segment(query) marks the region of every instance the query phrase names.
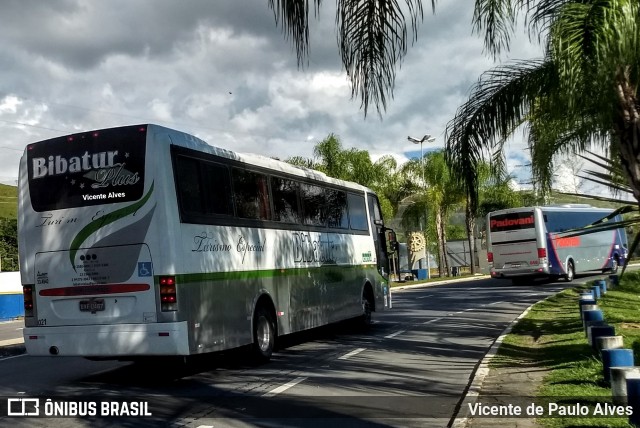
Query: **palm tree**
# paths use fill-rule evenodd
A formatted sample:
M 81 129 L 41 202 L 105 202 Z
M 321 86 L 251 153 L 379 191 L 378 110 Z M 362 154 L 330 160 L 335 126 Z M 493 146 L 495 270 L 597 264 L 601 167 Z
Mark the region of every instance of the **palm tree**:
M 336 23 L 338 32 L 337 36 L 342 62 L 352 86 L 352 98 L 361 98 L 361 105 L 366 116 L 370 103 L 374 104 L 379 114 L 386 109 L 388 99 L 392 97 L 396 74 L 395 69 L 407 53 L 409 28 L 411 29 L 412 41 L 416 40 L 418 23 L 423 19 L 422 0 L 405 0 L 404 5 L 397 1 L 365 0 L 336 0 Z M 291 39 L 297 54 L 299 67 L 305 65 L 308 60 L 309 32 L 309 12 L 313 10 L 317 15 L 322 0 L 269 0 L 268 4 L 274 13 L 276 24 L 281 27 L 286 37 Z M 435 6 L 436 0 L 431 0 L 432 10 Z
M 518 8 L 523 12 L 531 34 L 538 34 L 545 47 L 544 57 L 536 61 L 516 62 L 495 68 L 483 74 L 472 90 L 470 97 L 458 110 L 454 119 L 447 125 L 446 138 L 447 159 L 453 171 L 460 171 L 460 178 L 472 200 L 477 200 L 478 164 L 491 153 L 501 152 L 506 140 L 522 125 L 527 126 L 534 178 L 546 188 L 550 186 L 552 161 L 555 154 L 581 152 L 594 145 L 607 150 L 610 156 L 617 156 L 636 199 L 640 200 L 640 146 L 636 143 L 640 138 L 640 105 L 638 101 L 638 83 L 640 79 L 640 5 L 635 0 L 539 0 L 508 0 L 497 3 L 493 0 L 480 0 L 476 3 L 475 26 L 478 31 L 485 30 L 485 46 L 493 55 L 509 47 L 509 39 Z
M 404 165 L 405 175 L 414 178 L 414 182 L 420 182 L 424 179 L 424 183 L 416 188 L 415 204 L 412 208 L 405 210 L 403 223 L 407 224 L 409 219 L 416 219 L 416 214 L 420 216 L 424 213 L 430 213 L 429 217 L 433 216 L 436 239 L 438 246 L 438 262 L 440 276 L 449 275 L 449 266 L 446 254 L 446 244 L 447 240 L 446 223 L 451 212 L 459 207 L 464 199 L 464 194 L 456 179 L 451 173 L 445 161 L 445 155 L 443 151 L 433 151 L 424 154 L 424 160 L 412 159 Z M 426 223 L 426 231 L 430 222 L 428 217 Z

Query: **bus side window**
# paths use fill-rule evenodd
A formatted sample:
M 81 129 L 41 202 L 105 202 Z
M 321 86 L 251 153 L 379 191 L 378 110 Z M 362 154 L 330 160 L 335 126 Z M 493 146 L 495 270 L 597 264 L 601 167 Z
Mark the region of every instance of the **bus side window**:
M 195 159 L 182 156 L 176 157 L 176 180 L 180 207 L 185 213 L 200 214 L 203 212 L 202 199 L 201 200 L 202 192 L 199 176 L 199 162 Z
M 202 162 L 201 169 L 203 178 L 204 196 L 204 205 L 206 214 L 210 214 L 233 215 L 233 210 L 231 203 L 231 190 L 229 172 L 226 166 L 214 163 L 206 162 Z
M 327 201 L 327 207 L 328 227 L 333 228 L 348 229 L 349 225 L 347 205 L 347 196 L 346 192 L 333 189 L 326 189 Z
M 351 229 L 353 230 L 368 231 L 368 220 L 366 212 L 365 204 L 365 200 L 363 195 L 349 193 L 347 199 L 348 197 L 348 208 L 350 224 Z
M 242 218 L 268 220 L 272 218 L 269 199 L 268 180 L 266 175 L 251 171 L 232 168 L 232 178 L 234 194 L 234 201 L 236 209 L 236 215 Z
M 301 220 L 298 202 L 299 184 L 295 181 L 278 177 L 271 177 L 271 183 L 272 197 L 274 209 L 274 220 L 289 223 L 300 223 Z
M 326 198 L 324 190 L 322 187 L 306 184 L 301 184 L 300 191 L 304 224 L 308 225 L 325 226 L 326 224 Z

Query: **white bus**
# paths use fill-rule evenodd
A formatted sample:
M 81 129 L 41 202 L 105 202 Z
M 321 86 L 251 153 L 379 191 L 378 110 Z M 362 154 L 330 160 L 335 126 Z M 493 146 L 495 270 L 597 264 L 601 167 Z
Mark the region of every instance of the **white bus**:
M 371 312 L 387 309 L 391 304 L 385 231 L 376 194 L 367 188 L 261 156 L 240 154 L 211 146 L 196 137 L 155 125 L 140 125 L 99 130 L 60 137 L 28 145 L 21 159 L 19 185 L 19 234 L 20 266 L 25 302 L 25 343 L 28 354 L 114 358 L 160 355 L 193 355 L 250 345 L 260 359 L 268 360 L 273 352 L 276 337 L 359 316 L 370 323 Z
M 564 232 L 589 225 L 610 215 L 614 210 L 596 208 L 582 204 L 526 207 L 501 210 L 489 213 L 487 217 L 487 238 L 488 260 L 491 265 L 491 276 L 495 278 L 512 279 L 514 283 L 520 283 L 527 278 L 544 277 L 555 279 L 562 277 L 568 281 L 572 281 L 576 273 L 595 271 L 617 271 L 619 265 L 624 264 L 627 256 L 627 237 L 623 228 L 575 236 Z M 610 221 L 621 221 L 620 216 L 616 216 Z

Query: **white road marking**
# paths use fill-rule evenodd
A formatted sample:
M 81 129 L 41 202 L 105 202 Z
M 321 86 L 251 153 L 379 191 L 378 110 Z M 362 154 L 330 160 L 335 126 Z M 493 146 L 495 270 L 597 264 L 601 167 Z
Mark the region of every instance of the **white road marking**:
M 425 322 L 422 324 L 428 324 L 439 321 L 443 318 L 441 316 L 440 318 L 436 318 Z
M 16 358 L 27 356 L 26 352 L 25 354 L 16 355 L 12 356 L 9 356 L 4 358 L 0 358 L 0 361 L 4 361 Z
M 426 296 L 422 296 L 418 297 L 418 299 L 422 299 L 434 296 L 432 295 L 424 295 Z
M 494 305 L 504 303 L 504 301 L 497 301 L 499 302 L 495 302 L 488 304 L 490 305 Z
M 264 397 L 272 397 L 277 395 L 281 393 L 302 382 L 308 378 L 306 377 L 299 377 L 289 382 L 274 389 L 262 395 Z
M 345 360 L 362 352 L 366 350 L 366 348 L 359 348 L 357 349 L 339 357 L 338 360 Z
M 401 330 L 386 336 L 384 337 L 387 339 L 395 337 L 405 332 L 405 330 Z

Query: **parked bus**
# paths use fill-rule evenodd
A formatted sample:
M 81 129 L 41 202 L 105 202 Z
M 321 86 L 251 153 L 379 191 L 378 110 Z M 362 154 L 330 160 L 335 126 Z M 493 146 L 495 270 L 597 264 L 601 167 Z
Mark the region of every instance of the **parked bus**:
M 258 155 L 241 154 L 208 145 L 196 137 L 153 124 L 99 130 L 55 138 L 28 145 L 21 159 L 19 185 L 19 240 L 21 276 L 25 305 L 25 343 L 28 354 L 114 358 L 160 355 L 192 355 L 251 345 L 257 357 L 268 361 L 273 351 L 276 337 L 360 316 L 368 324 L 372 312 L 387 309 L 391 303 L 386 235 L 377 198 L 368 188 Z
M 617 271 L 619 265 L 625 262 L 627 255 L 627 238 L 624 228 L 579 235 L 566 232 L 589 225 L 610 215 L 614 210 L 597 208 L 581 204 L 568 205 L 526 207 L 502 210 L 489 213 L 487 217 L 487 234 L 488 260 L 491 265 L 491 276 L 495 278 L 512 279 L 515 284 L 527 278 L 544 277 L 555 279 L 562 277 L 567 281 L 572 281 L 576 273 L 595 271 Z M 616 216 L 609 221 L 621 221 L 620 216 Z

